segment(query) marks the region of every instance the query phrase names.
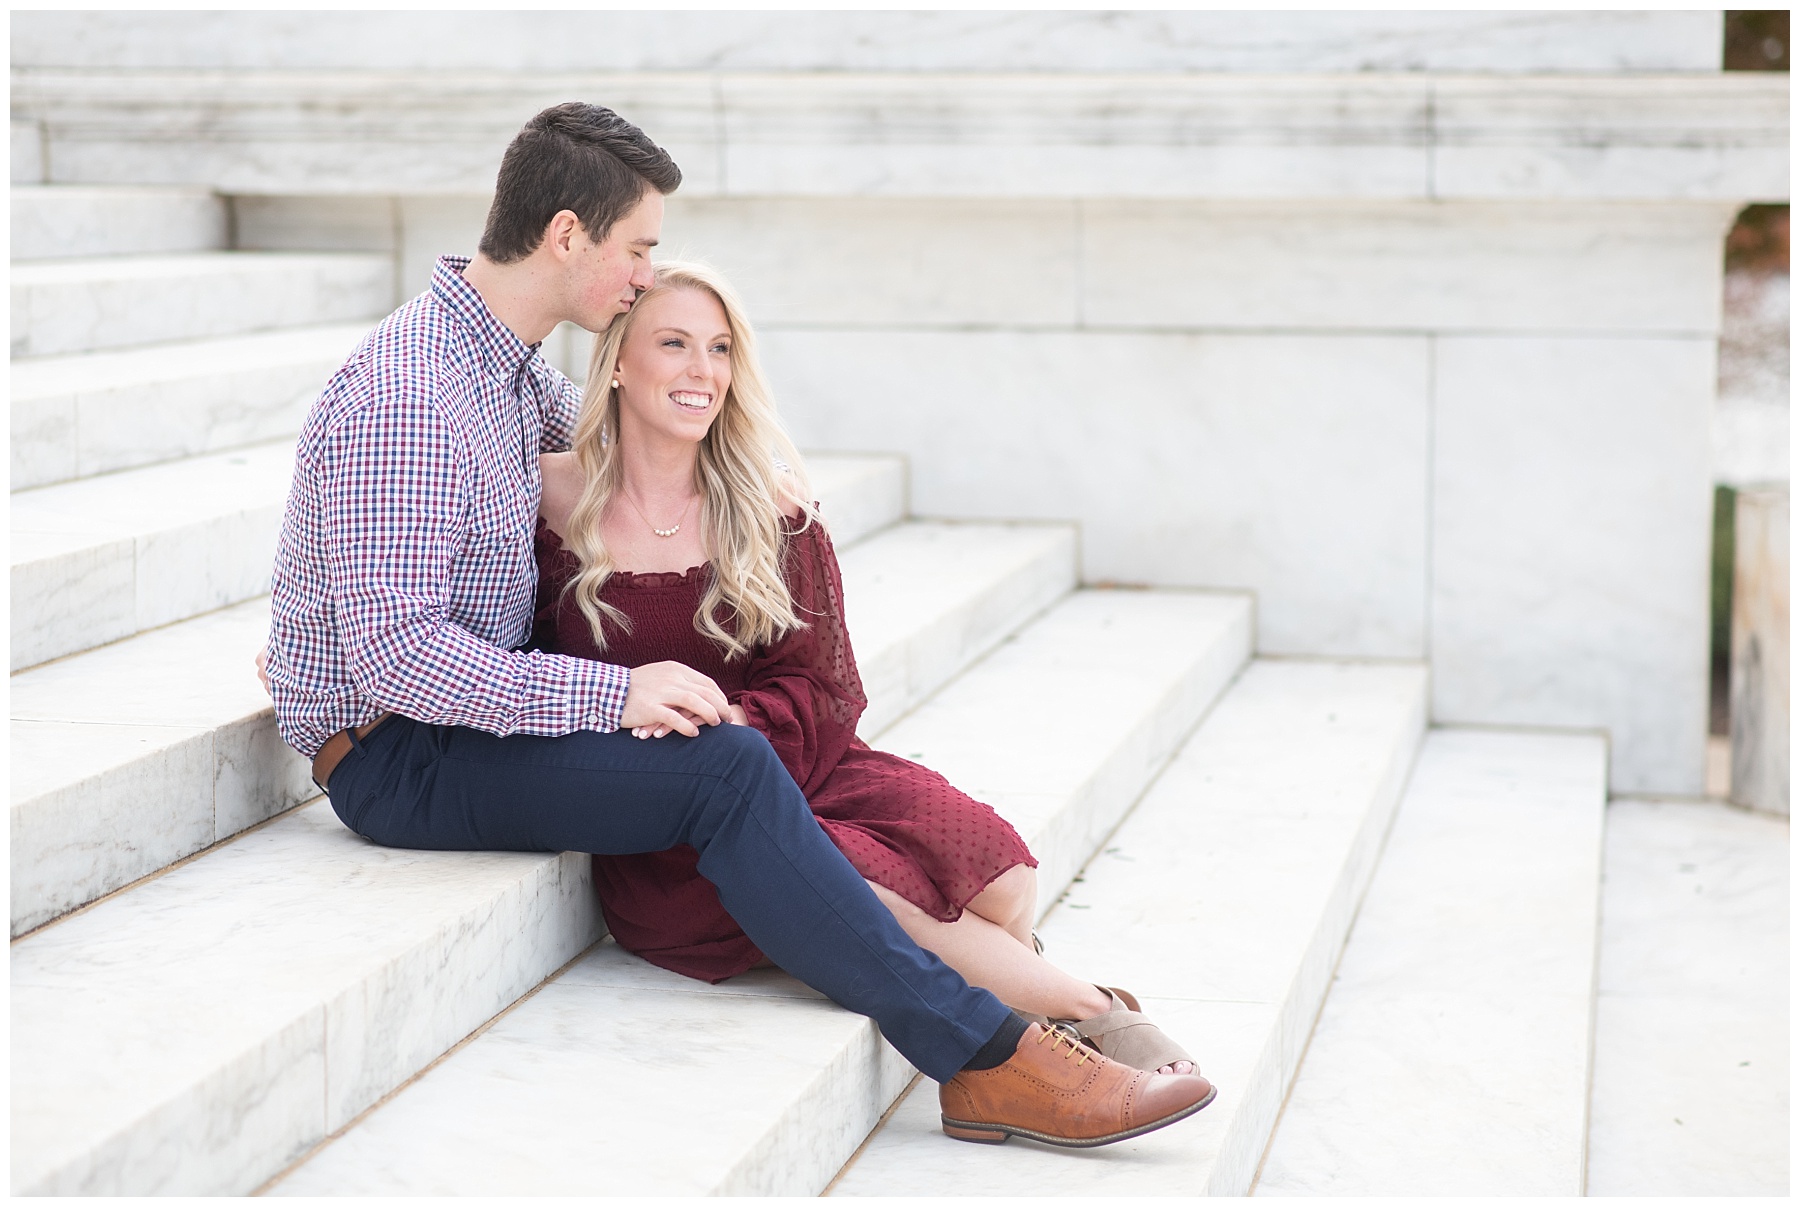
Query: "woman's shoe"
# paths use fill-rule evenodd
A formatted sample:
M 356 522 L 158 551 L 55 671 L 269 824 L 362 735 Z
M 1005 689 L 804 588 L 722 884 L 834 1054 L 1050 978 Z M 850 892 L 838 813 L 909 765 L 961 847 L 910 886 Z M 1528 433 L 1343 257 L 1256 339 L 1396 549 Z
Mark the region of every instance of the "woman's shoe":
M 1073 1030 L 1089 1046 L 1115 1061 L 1146 1072 L 1152 1072 L 1180 1061 L 1187 1061 L 1197 1066 L 1189 1054 L 1166 1035 L 1140 1011 L 1138 1002 L 1129 992 L 1097 985 L 1112 999 L 1109 1012 L 1084 1020 L 1058 1020 L 1058 1025 Z

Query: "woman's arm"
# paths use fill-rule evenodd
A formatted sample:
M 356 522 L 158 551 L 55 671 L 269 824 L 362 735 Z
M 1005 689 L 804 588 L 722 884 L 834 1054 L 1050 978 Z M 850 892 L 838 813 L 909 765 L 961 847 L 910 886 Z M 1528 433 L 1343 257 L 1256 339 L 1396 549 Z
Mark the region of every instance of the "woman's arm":
M 741 710 L 745 722 L 763 732 L 803 791 L 809 791 L 834 769 L 855 736 L 855 726 L 867 704 L 844 620 L 841 574 L 827 532 L 817 523 L 787 537 L 783 572 L 797 613 L 806 624 L 752 653 L 744 690 L 728 695 L 734 715 Z

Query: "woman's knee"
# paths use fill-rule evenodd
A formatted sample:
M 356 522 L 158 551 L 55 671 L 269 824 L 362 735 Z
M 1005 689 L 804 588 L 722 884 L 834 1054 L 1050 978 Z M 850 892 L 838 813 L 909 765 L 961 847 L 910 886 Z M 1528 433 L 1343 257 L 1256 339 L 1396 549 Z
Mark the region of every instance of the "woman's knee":
M 976 898 L 989 913 L 1017 914 L 1030 908 L 1036 897 L 1036 869 L 1020 862 L 994 879 Z

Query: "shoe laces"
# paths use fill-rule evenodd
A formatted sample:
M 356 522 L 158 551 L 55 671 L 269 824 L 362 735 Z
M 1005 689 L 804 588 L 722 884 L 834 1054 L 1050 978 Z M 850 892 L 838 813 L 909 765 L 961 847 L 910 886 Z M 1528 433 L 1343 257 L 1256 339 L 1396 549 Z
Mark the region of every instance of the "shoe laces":
M 1079 1055 L 1077 1061 L 1078 1066 L 1086 1063 L 1092 1056 L 1091 1050 L 1086 1047 L 1072 1031 L 1066 1030 L 1061 1025 L 1053 1025 L 1044 1029 L 1037 1042 L 1040 1046 L 1047 1040 L 1051 1040 L 1053 1052 L 1062 1051 L 1062 1045 L 1067 1044 L 1070 1050 L 1062 1053 L 1065 1059 Z

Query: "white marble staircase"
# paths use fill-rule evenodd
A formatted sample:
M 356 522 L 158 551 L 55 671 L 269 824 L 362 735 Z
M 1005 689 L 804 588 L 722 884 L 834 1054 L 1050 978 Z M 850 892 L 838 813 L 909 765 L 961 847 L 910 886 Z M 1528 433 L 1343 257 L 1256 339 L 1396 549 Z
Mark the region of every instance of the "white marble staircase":
M 935 1095 L 868 1024 L 776 972 L 707 987 L 644 966 L 603 937 L 584 857 L 387 852 L 346 832 L 279 737 L 249 663 L 266 630 L 266 579 L 294 430 L 322 380 L 391 301 L 391 263 L 376 256 L 229 253 L 220 201 L 196 190 L 14 188 L 11 1179 L 13 1193 L 1108 1194 L 1581 1190 L 1604 751 L 1596 737 L 1428 731 L 1425 667 L 1254 658 L 1253 603 L 1240 593 L 1078 589 L 1072 527 L 909 519 L 906 465 L 896 457 L 814 457 L 809 462 L 839 546 L 869 704 L 864 737 L 935 767 L 1013 820 L 1041 858 L 1049 953 L 1065 966 L 1136 991 L 1222 1086 L 1218 1102 L 1180 1127 L 1091 1153 L 957 1145 L 937 1132 Z M 1534 1100 L 1496 1133 L 1484 1113 L 1502 1093 L 1426 1094 L 1424 1086 L 1491 1067 L 1498 1028 L 1512 1027 L 1504 1060 Z M 1553 1016 L 1482 1013 L 1489 977 L 1527 983 Z M 1455 1154 L 1474 1137 L 1534 1155 L 1491 1177 Z M 1394 1070 L 1394 1048 L 1436 1034 L 1435 1065 Z M 1362 1114 L 1355 1093 L 1385 1076 L 1390 1109 Z M 1513 963 L 1482 968 L 1468 958 L 1473 934 Z M 1425 1134 L 1450 1158 L 1427 1170 L 1410 1154 Z M 1522 890 L 1505 867 L 1551 847 Z

